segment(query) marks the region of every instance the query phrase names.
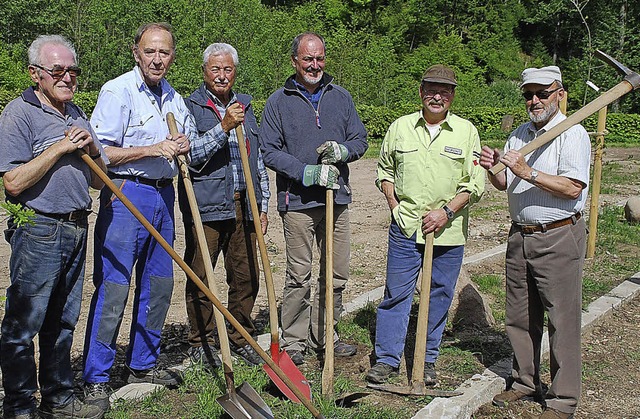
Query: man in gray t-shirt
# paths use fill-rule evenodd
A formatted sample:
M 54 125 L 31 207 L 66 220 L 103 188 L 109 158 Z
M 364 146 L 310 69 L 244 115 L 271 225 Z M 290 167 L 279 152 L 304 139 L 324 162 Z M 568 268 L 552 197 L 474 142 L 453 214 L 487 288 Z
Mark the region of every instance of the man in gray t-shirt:
M 73 46 L 63 36 L 39 36 L 29 47 L 29 72 L 34 85 L 8 104 L 0 116 L 0 173 L 3 179 L 7 201 L 35 212 L 32 222 L 22 224 L 17 217 L 10 217 L 5 237 L 11 246 L 10 270 L 11 284 L 7 290 L 4 316 L 0 341 L 0 363 L 5 394 L 3 405 L 3 417 L 48 417 L 101 418 L 103 413 L 100 408 L 83 403 L 74 396 L 74 376 L 70 362 L 70 349 L 81 306 L 87 231 L 91 200 L 88 190 L 89 186 L 98 189 L 104 184 L 84 163 L 76 151 L 83 150 L 106 172 L 105 162 L 101 156 L 101 145 L 97 142 L 83 111 L 72 102 L 80 72 Z M 37 333 L 39 337 L 40 360 L 38 375 L 34 358 L 33 339 Z M 37 414 L 35 393 L 40 383 L 41 403 Z

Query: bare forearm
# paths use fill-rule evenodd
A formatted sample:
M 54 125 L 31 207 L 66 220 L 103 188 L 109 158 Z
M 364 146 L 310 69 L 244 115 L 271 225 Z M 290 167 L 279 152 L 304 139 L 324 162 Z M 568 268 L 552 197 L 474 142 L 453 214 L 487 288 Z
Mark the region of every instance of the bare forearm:
M 105 146 L 104 150 L 110 162 L 110 166 L 116 166 L 124 164 L 144 158 L 152 156 L 151 147 L 153 146 L 142 146 L 125 148 L 110 146 Z
M 11 195 L 16 196 L 34 185 L 43 178 L 43 177 L 66 152 L 63 148 L 58 145 L 61 143 L 56 143 L 32 160 L 6 173 L 3 177 L 4 185 L 7 193 Z
M 396 198 L 395 191 L 395 186 L 392 182 L 384 180 L 380 184 L 383 193 L 386 199 L 390 210 L 392 210 L 399 204 Z
M 537 187 L 557 197 L 565 199 L 575 199 L 579 197 L 584 185 L 576 180 L 562 176 L 546 174 L 547 173 L 539 172 L 534 185 Z M 530 181 L 530 174 L 528 178 L 523 176 L 525 180 Z
M 502 191 L 506 190 L 506 175 L 505 171 L 503 171 L 495 175 L 493 175 L 489 172 L 487 172 L 488 174 L 488 178 L 492 185 L 497 189 Z

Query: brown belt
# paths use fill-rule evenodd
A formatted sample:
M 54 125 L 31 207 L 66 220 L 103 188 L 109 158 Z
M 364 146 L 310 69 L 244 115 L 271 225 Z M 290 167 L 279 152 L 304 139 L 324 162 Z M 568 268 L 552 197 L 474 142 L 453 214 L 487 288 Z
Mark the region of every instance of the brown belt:
M 564 226 L 571 224 L 576 224 L 577 220 L 581 219 L 581 213 L 579 212 L 570 217 L 560 220 L 545 224 L 531 225 L 520 224 L 513 222 L 513 225 L 523 233 L 526 234 L 532 234 L 536 232 L 545 232 L 549 230 Z

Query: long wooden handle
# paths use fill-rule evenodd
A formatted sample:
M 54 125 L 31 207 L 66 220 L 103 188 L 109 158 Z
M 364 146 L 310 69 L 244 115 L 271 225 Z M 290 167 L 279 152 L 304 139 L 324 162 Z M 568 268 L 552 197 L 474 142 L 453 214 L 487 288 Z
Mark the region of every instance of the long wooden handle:
M 204 284 L 195 273 L 168 243 L 164 238 L 149 222 L 113 182 L 87 154 L 82 150 L 78 150 L 82 159 L 129 210 L 134 216 L 172 258 L 187 275 L 198 287 L 224 316 L 230 323 L 247 341 L 265 362 L 298 398 L 311 413 L 316 418 L 324 418 L 321 414 L 282 370 L 259 345 L 237 320 Z
M 420 299 L 419 303 L 418 320 L 414 352 L 413 367 L 411 380 L 411 384 L 421 383 L 424 384 L 424 373 L 427 333 L 432 272 L 434 233 L 432 232 L 426 235 L 421 278 Z
M 184 156 L 180 155 L 178 158 L 178 165 L 184 184 L 196 232 L 198 245 L 202 254 L 206 275 L 210 289 L 215 296 L 219 299 L 220 293 L 214 279 L 214 269 L 207 243 L 203 224 L 189 171 L 188 165 Z M 233 381 L 233 370 L 231 353 L 229 344 L 229 340 L 224 317 L 220 311 L 214 308 L 214 314 L 224 368 L 225 377 L 228 390 L 231 393 L 235 392 L 235 385 Z M 175 118 L 173 113 L 169 112 L 166 116 L 168 126 L 171 136 L 179 134 Z
M 325 397 L 333 395 L 334 385 L 334 343 L 333 339 L 334 307 L 333 274 L 333 249 L 334 207 L 333 202 L 334 198 L 332 189 L 326 189 L 325 238 L 326 243 L 325 262 L 325 348 L 324 365 L 322 375 L 322 393 Z
M 278 318 L 274 284 L 266 245 L 259 216 L 260 216 L 251 172 L 245 140 L 241 124 L 236 129 L 236 135 L 238 140 L 243 171 L 245 177 L 250 205 L 253 216 L 253 221 L 255 229 L 265 277 L 269 310 L 271 341 L 272 346 L 279 341 L 278 330 Z
M 618 99 L 633 90 L 633 85 L 629 82 L 624 80 L 591 102 L 572 114 L 564 120 L 523 147 L 519 151 L 522 155 L 526 155 L 548 143 L 573 126 L 579 123 L 594 113 Z M 496 175 L 507 168 L 503 163 L 498 163 L 488 170 L 492 175 Z

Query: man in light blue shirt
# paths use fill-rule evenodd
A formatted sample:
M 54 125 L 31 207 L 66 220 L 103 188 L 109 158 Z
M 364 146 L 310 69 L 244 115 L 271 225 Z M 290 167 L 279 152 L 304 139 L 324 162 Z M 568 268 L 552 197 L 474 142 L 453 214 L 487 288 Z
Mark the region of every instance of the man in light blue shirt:
M 175 57 L 175 39 L 168 24 L 150 23 L 139 28 L 134 41 L 133 52 L 136 63 L 134 70 L 104 84 L 90 122 L 110 159 L 109 175 L 122 191 L 171 245 L 174 239 L 174 198 L 173 177 L 178 173 L 175 157 L 189 153 L 192 139 L 196 141 L 194 153 L 205 153 L 207 137 L 196 139 L 195 126 L 182 98 L 164 78 Z M 172 386 L 178 385 L 182 379 L 175 371 L 159 369 L 156 364 L 159 354 L 161 332 L 170 303 L 173 287 L 173 270 L 171 257 L 109 190 L 104 189 L 100 197 L 100 208 L 95 228 L 94 271 L 93 280 L 96 288 L 91 303 L 84 350 L 84 373 L 86 402 L 98 405 L 106 410 L 109 406 L 107 386 L 116 352 L 116 340 L 127 300 L 132 273 L 135 265 L 136 284 L 130 340 L 126 356 L 129 382 L 149 382 Z M 181 134 L 174 137 L 169 136 L 166 118 L 168 111 L 174 114 Z

